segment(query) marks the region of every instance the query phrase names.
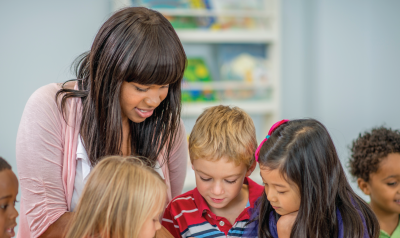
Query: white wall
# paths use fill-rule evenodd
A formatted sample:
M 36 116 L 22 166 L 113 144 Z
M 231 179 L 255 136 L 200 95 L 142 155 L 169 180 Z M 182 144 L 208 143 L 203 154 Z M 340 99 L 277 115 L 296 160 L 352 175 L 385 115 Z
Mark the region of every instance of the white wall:
M 336 146 L 343 165 L 347 165 L 349 153 L 348 147 L 358 134 L 375 126 L 384 125 L 400 130 L 400 110 L 398 106 L 400 99 L 400 26 L 400 15 L 398 11 L 400 7 L 400 1 L 392 0 L 306 0 L 302 1 L 292 0 L 282 0 L 283 49 L 282 76 L 283 77 L 282 116 L 286 118 L 294 118 L 313 117 L 321 121 L 329 130 Z M 360 193 L 359 189 L 355 190 Z
M 16 172 L 15 153 L 15 146 L 16 136 L 21 116 L 26 102 L 31 94 L 39 87 L 54 82 L 62 82 L 73 77 L 70 70 L 70 65 L 78 55 L 90 49 L 94 37 L 101 25 L 110 15 L 110 5 L 109 0 L 91 0 L 81 1 L 77 0 L 61 1 L 49 1 L 39 0 L 35 1 L 23 0 L 16 0 L 12 1 L 0 1 L 0 80 L 1 84 L 0 99 L 0 155 L 10 162 Z
M 55 82 L 63 82 L 73 77 L 70 70 L 70 65 L 78 55 L 90 49 L 94 37 L 101 25 L 110 15 L 111 9 L 109 0 L 87 0 L 83 1 L 77 0 L 62 1 L 26 0 L 14 0 L 12 1 L 0 1 L 0 122 L 0 156 L 4 157 L 13 167 L 14 172 L 17 172 L 15 157 L 15 146 L 16 136 L 21 116 L 26 102 L 32 93 L 38 88 L 44 85 Z M 19 211 L 19 203 L 16 207 Z

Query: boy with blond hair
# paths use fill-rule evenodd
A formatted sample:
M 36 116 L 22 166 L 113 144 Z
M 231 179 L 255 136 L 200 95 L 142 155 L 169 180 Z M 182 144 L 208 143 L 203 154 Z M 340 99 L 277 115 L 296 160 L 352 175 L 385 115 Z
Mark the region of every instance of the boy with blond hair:
M 219 105 L 205 110 L 198 118 L 189 138 L 189 153 L 196 180 L 196 188 L 172 199 L 165 211 L 162 223 L 174 237 L 242 237 L 243 229 L 249 218 L 248 209 L 253 208 L 256 200 L 263 193 L 263 187 L 248 178 L 256 166 L 254 155 L 257 145 L 254 124 L 249 115 L 239 108 Z

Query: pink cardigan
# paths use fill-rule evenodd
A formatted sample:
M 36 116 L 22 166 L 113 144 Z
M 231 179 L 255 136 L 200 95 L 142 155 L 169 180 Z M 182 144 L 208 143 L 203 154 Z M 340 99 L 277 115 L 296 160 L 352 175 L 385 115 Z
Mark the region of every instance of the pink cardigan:
M 80 99 L 72 99 L 67 101 L 67 113 L 66 117 L 68 124 L 64 120 L 55 100 L 55 94 L 60 88 L 60 84 L 53 83 L 42 87 L 35 91 L 26 104 L 19 127 L 16 145 L 16 156 L 21 192 L 21 199 L 18 238 L 39 237 L 53 223 L 70 208 L 74 184 L 76 165 L 76 154 L 82 106 Z M 169 163 L 161 163 L 164 159 L 161 155 L 158 159 L 162 167 L 166 183 L 168 187 L 168 199 L 170 200 L 181 193 L 185 179 L 188 154 L 185 130 L 181 121 L 178 137 L 170 155 Z

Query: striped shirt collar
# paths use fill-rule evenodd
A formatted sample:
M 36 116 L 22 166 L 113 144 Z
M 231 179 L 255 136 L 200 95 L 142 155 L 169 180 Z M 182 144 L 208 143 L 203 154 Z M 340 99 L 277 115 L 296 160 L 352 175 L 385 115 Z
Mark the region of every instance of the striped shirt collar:
M 193 196 L 195 204 L 198 209 L 198 213 L 199 217 L 203 216 L 204 213 L 209 214 L 211 214 L 212 218 L 216 220 L 216 215 L 210 210 L 209 206 L 196 187 L 193 191 Z M 247 204 L 250 204 L 250 208 L 253 208 L 256 200 L 257 200 L 259 196 L 256 196 L 260 193 L 252 192 L 250 192 L 255 190 L 253 189 L 259 189 L 259 185 L 248 177 L 245 177 L 244 182 L 245 185 L 246 183 L 249 187 L 249 200 Z M 245 219 L 249 219 L 249 215 L 247 213 L 247 217 Z

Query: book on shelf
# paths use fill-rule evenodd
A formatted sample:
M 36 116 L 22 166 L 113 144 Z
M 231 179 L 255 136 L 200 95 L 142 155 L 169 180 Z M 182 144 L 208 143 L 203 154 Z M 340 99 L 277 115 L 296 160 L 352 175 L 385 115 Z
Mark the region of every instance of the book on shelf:
M 203 50 L 204 54 L 198 54 L 200 51 L 188 51 L 188 64 L 184 75 L 182 87 L 182 98 L 183 102 L 210 102 L 221 101 L 244 100 L 254 100 L 267 99 L 271 97 L 272 89 L 268 74 L 267 68 L 266 51 L 265 46 L 254 44 L 221 44 L 212 46 L 216 52 L 217 57 L 209 57 L 207 54 L 213 50 Z M 212 76 L 211 71 L 217 72 Z
M 151 8 L 183 8 L 190 9 L 188 8 L 197 9 L 205 9 L 228 10 L 256 10 L 264 8 L 264 0 L 245 0 L 247 1 L 239 0 L 132 0 L 133 5 L 139 5 Z
M 171 23 L 175 29 L 208 29 L 215 30 L 238 29 L 261 29 L 265 28 L 265 21 L 263 12 L 259 10 L 263 8 L 263 0 L 187 0 L 132 0 L 133 5 L 140 6 L 144 6 L 161 12 Z

